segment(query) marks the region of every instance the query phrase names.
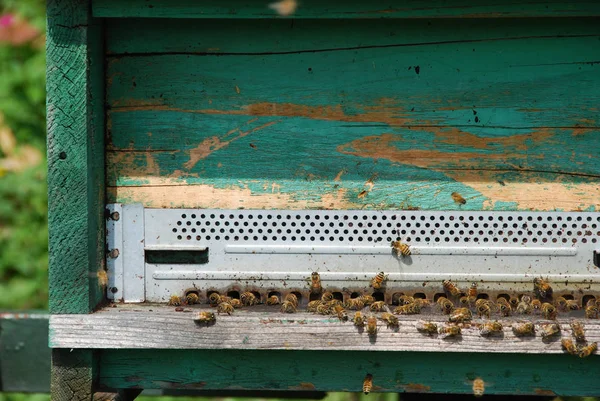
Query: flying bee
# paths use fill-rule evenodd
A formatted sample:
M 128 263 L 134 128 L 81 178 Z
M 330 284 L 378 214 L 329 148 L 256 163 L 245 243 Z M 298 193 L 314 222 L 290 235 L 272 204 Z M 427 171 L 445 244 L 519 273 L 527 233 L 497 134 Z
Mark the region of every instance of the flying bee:
M 365 305 L 361 299 L 360 298 L 351 298 L 347 300 L 345 304 L 348 309 L 355 310 L 359 310 L 363 309 Z
M 214 313 L 206 311 L 200 311 L 196 316 L 194 320 L 200 323 L 210 323 L 216 321 L 216 317 L 215 317 Z
M 600 312 L 598 307 L 594 304 L 595 305 L 586 306 L 585 310 L 585 314 L 586 318 L 591 319 L 598 319 Z
M 541 326 L 542 330 L 542 337 L 543 339 L 547 339 L 560 333 L 560 327 L 557 323 L 554 323 L 550 324 L 545 324 Z
M 467 292 L 467 297 L 469 301 L 469 303 L 473 303 L 476 302 L 477 296 L 478 295 L 477 284 L 476 282 L 472 282 Z
M 570 323 L 570 328 L 571 326 L 573 336 L 578 343 L 582 343 L 586 341 L 585 336 L 585 331 L 584 326 L 581 322 L 575 321 L 574 321 Z
M 219 294 L 215 292 L 214 292 L 209 295 L 209 302 L 211 306 L 216 306 L 221 302 L 221 298 Z
M 198 294 L 194 292 L 191 292 L 186 295 L 186 301 L 188 305 L 192 305 L 200 303 L 199 302 L 199 298 Z
M 497 299 L 496 304 L 497 308 L 501 315 L 505 316 L 509 316 L 511 314 L 512 310 L 510 303 L 505 298 L 501 297 Z
M 317 305 L 316 310 L 317 313 L 323 315 L 327 315 L 331 314 L 331 308 L 326 304 L 320 303 L 322 304 Z
M 503 326 L 500 322 L 496 321 L 492 322 L 487 322 L 481 325 L 480 330 L 480 335 L 483 336 L 489 336 L 494 334 L 501 333 L 503 330 Z
M 485 383 L 482 379 L 478 377 L 473 381 L 472 388 L 473 393 L 474 397 L 480 397 L 484 395 L 485 389 Z
M 535 299 L 531 301 L 531 307 L 532 307 L 534 312 L 538 312 L 541 310 L 541 306 L 542 304 L 540 300 L 536 299 Z
M 467 296 L 461 296 L 459 299 L 459 303 L 462 307 L 466 307 L 470 304 L 469 297 Z
M 360 311 L 356 311 L 354 316 L 352 320 L 355 326 L 360 328 L 365 326 L 366 322 L 365 323 L 365 318 L 361 312 Z
M 410 315 L 419 314 L 421 310 L 421 309 L 418 303 L 414 303 L 412 304 L 411 304 L 399 306 L 394 309 L 394 313 L 402 315 Z
M 236 309 L 238 309 L 242 307 L 242 304 L 240 300 L 235 298 L 233 298 L 229 303 Z
M 449 321 L 455 323 L 460 323 L 464 322 L 469 321 L 472 319 L 472 314 L 469 308 L 457 308 L 451 313 L 449 317 Z
M 370 286 L 377 290 L 382 288 L 385 283 L 386 279 L 387 279 L 384 273 L 385 272 L 379 272 L 371 281 Z
M 240 299 L 243 305 L 246 306 L 252 306 L 258 304 L 258 300 L 255 295 L 251 292 L 245 292 L 240 295 Z
M 401 295 L 398 299 L 398 305 L 405 305 L 410 304 L 415 302 L 415 301 L 414 297 L 407 295 Z
M 293 303 L 293 302 L 285 300 L 281 305 L 280 311 L 283 313 L 295 313 L 297 309 L 296 304 Z
M 586 346 L 581 347 L 581 348 L 579 352 L 579 357 L 582 358 L 589 356 L 597 351 L 597 342 L 594 342 Z
M 392 314 L 387 312 L 381 314 L 380 319 L 386 323 L 388 327 L 398 327 L 399 325 L 398 318 Z
M 513 325 L 512 328 L 513 331 L 516 336 L 534 336 L 535 334 L 535 326 L 533 323 L 529 322 L 521 322 Z
M 541 307 L 541 309 L 542 315 L 544 319 L 553 320 L 555 320 L 557 316 L 557 312 L 556 307 L 550 303 L 543 303 Z
M 454 305 L 450 300 L 445 297 L 441 297 L 436 301 L 440 308 L 443 314 L 450 314 L 454 309 Z
M 344 306 L 338 305 L 336 305 L 333 309 L 333 310 L 337 316 L 340 321 L 344 322 L 348 320 L 348 316 L 347 313 L 343 307 Z
M 384 301 L 376 301 L 370 305 L 370 310 L 374 312 L 381 312 L 385 310 L 387 305 L 386 304 Z
M 328 302 L 332 300 L 333 299 L 333 295 L 331 292 L 327 291 L 321 295 L 321 301 L 324 302 Z
M 436 334 L 438 332 L 438 328 L 436 323 L 421 320 L 416 323 L 416 327 L 418 331 L 426 333 L 430 335 Z
M 442 282 L 444 290 L 450 295 L 456 297 L 458 297 L 461 293 L 457 286 L 451 281 L 449 280 L 445 280 Z
M 392 241 L 391 244 L 393 251 L 397 254 L 395 255 L 407 256 L 411 255 L 411 253 L 410 246 L 401 242 L 402 241 Z
M 276 295 L 272 295 L 268 297 L 266 301 L 266 305 L 271 305 L 269 306 L 281 304 L 278 296 Z
M 561 345 L 564 350 L 568 353 L 572 355 L 578 355 L 579 351 L 577 347 L 574 342 L 570 339 L 563 338 L 562 340 L 561 338 Z
M 310 301 L 307 306 L 307 311 L 310 312 L 316 312 L 318 306 L 322 304 L 322 301 L 320 300 L 312 300 L 314 301 Z
M 516 309 L 516 313 L 523 314 L 529 314 L 531 313 L 533 308 L 532 307 L 530 303 L 524 302 L 522 299 L 518 304 Z
M 363 392 L 366 396 L 367 395 L 371 392 L 373 384 L 373 377 L 371 374 L 367 374 L 363 382 Z
M 375 316 L 370 316 L 367 320 L 367 333 L 371 336 L 375 336 L 377 333 L 377 320 Z
M 369 295 L 363 295 L 358 298 L 363 302 L 364 305 L 369 305 L 376 301 L 375 300 L 373 296 Z
M 293 293 L 288 293 L 290 294 L 287 294 L 284 300 L 285 301 L 292 303 L 296 309 L 298 306 L 298 300 L 297 296 Z
M 534 278 L 533 282 L 534 284 L 534 291 L 538 294 L 540 298 L 546 298 L 546 297 L 551 295 L 552 293 L 552 288 L 547 281 L 540 277 L 541 278 Z
M 175 295 L 172 295 L 169 300 L 168 303 L 169 306 L 180 306 L 182 302 L 180 297 Z
M 217 307 L 217 311 L 220 315 L 222 313 L 226 313 L 229 315 L 230 315 L 234 312 L 234 308 L 233 307 L 230 303 L 226 302 L 221 302 Z
M 452 325 L 448 325 L 441 328 L 439 328 L 438 332 L 441 336 L 442 334 L 442 339 L 453 337 L 461 335 L 461 327 Z
M 452 191 L 451 196 L 455 203 L 462 205 L 466 204 L 466 200 L 465 199 L 462 195 L 457 192 L 453 192 Z
M 313 294 L 318 294 L 322 292 L 323 290 L 321 282 L 320 274 L 317 272 L 313 272 L 311 273 L 311 277 L 310 292 Z

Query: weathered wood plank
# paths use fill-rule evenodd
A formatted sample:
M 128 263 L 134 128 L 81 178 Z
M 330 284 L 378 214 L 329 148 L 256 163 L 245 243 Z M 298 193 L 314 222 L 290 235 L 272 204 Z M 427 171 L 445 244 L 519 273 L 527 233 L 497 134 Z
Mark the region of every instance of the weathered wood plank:
M 51 393 L 51 397 L 53 401 L 92 401 L 94 383 L 96 380 L 95 376 L 98 371 L 94 365 L 97 360 L 94 358 L 93 351 L 78 349 L 76 350 L 52 349 L 52 365 L 50 389 Z
M 373 375 L 374 392 L 471 393 L 471 380 L 481 376 L 487 383 L 485 394 L 579 395 L 599 395 L 597 377 L 600 371 L 596 358 L 575 358 L 568 355 L 538 355 L 457 353 L 383 352 L 290 351 L 202 350 L 104 350 L 102 357 L 99 381 L 101 385 L 115 388 L 212 389 L 230 389 L 259 390 L 263 389 L 345 391 L 360 392 L 364 377 L 368 373 Z
M 393 4 L 380 0 L 368 2 L 357 0 L 339 2 L 331 1 L 306 0 L 300 3 L 294 18 L 437 18 L 488 18 L 521 17 L 584 16 L 600 16 L 600 8 L 595 1 L 576 1 L 567 3 L 556 0 L 541 3 L 532 1 L 520 2 L 503 1 L 485 2 L 452 0 L 452 1 L 432 0 L 424 4 L 416 0 L 407 0 Z M 277 14 L 268 7 L 269 1 L 261 2 L 236 0 L 224 1 L 205 1 L 200 8 L 196 0 L 132 0 L 125 2 L 118 0 L 93 0 L 93 15 L 99 17 L 207 18 L 278 18 Z
M 323 316 L 305 313 L 289 314 L 280 313 L 276 307 L 261 311 L 239 310 L 230 316 L 217 316 L 216 324 L 209 326 L 197 325 L 192 319 L 201 308 L 186 308 L 187 312 L 175 312 L 175 308 L 162 305 L 142 306 L 131 305 L 105 309 L 92 315 L 52 315 L 50 323 L 51 336 L 50 347 L 69 348 L 105 348 L 204 349 L 227 349 L 254 350 L 258 349 L 311 350 L 345 350 L 445 352 L 455 353 L 474 352 L 496 353 L 553 354 L 562 353 L 559 336 L 548 342 L 542 341 L 539 329 L 539 324 L 548 323 L 538 316 L 528 317 L 497 318 L 505 325 L 502 336 L 482 337 L 476 325 L 483 320 L 474 320 L 472 325 L 465 325 L 461 338 L 443 340 L 441 336 L 424 335 L 416 330 L 415 325 L 419 319 L 429 319 L 442 325 L 448 318 L 439 314 L 410 316 L 399 316 L 400 324 L 398 329 L 388 328 L 380 321 L 377 337 L 371 337 L 364 331 L 360 331 L 350 322 L 341 323 L 337 317 Z M 515 336 L 510 326 L 517 320 L 532 320 L 538 325 L 538 335 L 534 338 L 520 338 Z M 600 325 L 597 321 L 585 320 L 586 338 L 591 342 L 600 340 Z M 559 320 L 565 337 L 570 337 L 569 318 L 564 317 Z
M 88 1 L 81 0 L 54 0 L 48 2 L 47 51 L 47 87 L 49 219 L 49 305 L 51 313 L 89 313 L 103 298 L 103 290 L 98 281 L 98 272 L 104 272 L 104 140 L 103 71 L 102 41 L 99 22 L 90 18 Z
M 353 36 L 343 23 L 331 27 L 307 21 L 306 25 L 272 25 L 251 33 L 256 21 L 243 21 L 244 36 L 218 38 L 224 30 L 213 24 L 184 25 L 181 35 L 173 23 L 160 30 L 163 40 L 149 41 L 130 40 L 120 45 L 115 37 L 109 39 L 110 59 L 108 70 L 108 197 L 110 202 L 141 202 L 150 207 L 279 208 L 385 208 L 535 210 L 582 210 L 598 208 L 600 165 L 593 151 L 599 144 L 597 115 L 599 99 L 597 70 L 599 28 L 592 19 L 564 20 L 559 24 L 550 20 L 536 21 L 531 29 L 523 20 L 494 21 L 493 25 L 473 21 L 436 21 L 421 40 L 422 22 L 412 21 L 408 29 L 356 20 Z M 131 29 L 140 33 L 149 32 L 149 24 L 137 20 Z M 460 192 L 468 203 L 460 207 L 451 199 L 451 192 Z M 269 52 L 266 42 L 280 30 L 279 40 Z M 197 48 L 191 38 L 204 38 Z M 382 35 L 388 28 L 395 36 Z

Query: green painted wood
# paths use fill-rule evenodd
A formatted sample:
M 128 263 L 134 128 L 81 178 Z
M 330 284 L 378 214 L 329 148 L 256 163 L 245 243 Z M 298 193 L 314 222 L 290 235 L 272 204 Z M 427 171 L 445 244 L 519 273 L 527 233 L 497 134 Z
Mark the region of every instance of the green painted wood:
M 40 311 L 28 312 L 22 311 L 18 312 L 0 312 L 0 392 L 14 392 L 35 393 L 48 392 L 50 385 L 50 358 L 51 352 L 48 346 L 48 324 L 49 314 Z
M 594 19 L 507 19 L 490 22 L 478 20 L 406 21 L 351 21 L 307 21 L 291 24 L 285 21 L 239 21 L 240 32 L 212 21 L 203 24 L 181 21 L 160 27 L 147 20 L 114 20 L 108 38 L 108 105 L 107 180 L 109 201 L 142 203 L 154 207 L 339 208 L 386 208 L 530 210 L 594 210 L 600 206 L 597 180 L 600 175 L 600 162 L 594 153 L 600 142 L 597 113 L 600 102 L 600 46 L 600 28 Z M 459 192 L 468 200 L 465 206 L 455 204 L 450 193 Z M 121 39 L 127 28 L 128 39 Z
M 502 354 L 495 355 L 475 354 L 453 355 L 441 353 L 373 352 L 249 351 L 219 350 L 215 351 L 163 350 L 116 351 L 105 350 L 102 355 L 99 382 L 100 386 L 130 388 L 190 389 L 287 390 L 361 391 L 363 379 L 368 372 L 373 375 L 374 391 L 393 392 L 470 393 L 472 380 L 479 376 L 488 383 L 486 394 L 600 395 L 597 379 L 600 369 L 597 357 L 582 359 L 566 355 L 524 355 Z
M 49 220 L 49 305 L 51 313 L 89 313 L 103 298 L 103 289 L 98 282 L 97 271 L 103 271 L 104 256 L 104 137 L 103 80 L 103 48 L 100 22 L 89 17 L 89 3 L 84 0 L 50 0 L 47 7 L 48 22 L 47 29 L 47 85 Z
M 508 1 L 481 2 L 474 0 L 465 1 L 453 0 L 449 1 L 439 0 L 424 2 L 416 0 L 408 0 L 392 2 L 380 0 L 366 2 L 361 0 L 333 1 L 305 0 L 300 2 L 294 18 L 418 18 L 490 18 L 513 17 L 587 16 L 600 16 L 600 5 L 594 1 L 574 1 L 568 2 L 557 0 L 543 2 L 529 1 L 520 2 Z M 196 0 L 93 0 L 93 14 L 98 17 L 154 17 L 177 18 L 269 18 L 279 17 L 268 7 L 269 1 L 260 2 L 239 0 L 217 1 L 219 0 L 203 1 L 200 8 Z

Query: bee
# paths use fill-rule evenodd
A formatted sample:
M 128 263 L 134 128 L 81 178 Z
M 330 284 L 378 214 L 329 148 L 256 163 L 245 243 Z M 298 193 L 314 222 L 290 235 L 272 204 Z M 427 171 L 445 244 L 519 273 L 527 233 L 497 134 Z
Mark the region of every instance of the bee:
M 229 303 L 236 309 L 238 309 L 242 307 L 242 304 L 240 300 L 235 298 L 233 298 Z
M 557 298 L 555 302 L 556 302 L 556 306 L 561 310 L 566 310 L 567 306 L 567 300 L 563 297 L 561 296 Z
M 472 389 L 474 397 L 482 397 L 485 391 L 485 383 L 482 379 L 478 377 L 473 382 Z
M 209 295 L 209 302 L 211 306 L 216 306 L 221 302 L 221 298 L 219 294 L 215 292 L 214 292 Z
M 454 310 L 454 306 L 452 302 L 448 299 L 445 297 L 442 297 L 438 298 L 437 303 L 444 314 L 449 314 Z
M 180 306 L 182 302 L 180 297 L 175 295 L 172 295 L 169 300 L 168 303 L 169 306 Z
M 339 306 L 343 306 L 343 302 L 337 299 L 333 299 L 325 303 L 331 308 L 332 308 L 339 305 Z
M 533 323 L 529 322 L 520 322 L 522 323 L 517 323 L 512 326 L 513 333 L 517 336 L 534 336 L 535 334 L 535 326 Z
M 292 293 L 288 293 L 290 294 L 287 294 L 284 300 L 285 301 L 292 303 L 296 309 L 298 306 L 298 299 L 296 295 Z
M 542 338 L 545 339 L 549 338 L 555 335 L 560 333 L 560 327 L 557 323 L 553 323 L 551 324 L 545 324 L 541 326 L 542 330 Z
M 453 192 L 452 191 L 451 196 L 455 203 L 462 205 L 466 204 L 466 200 L 464 199 L 462 195 L 461 195 L 457 192 Z
M 272 295 L 266 299 L 266 305 L 271 305 L 269 306 L 281 304 L 278 296 L 276 295 Z
M 556 307 L 550 303 L 543 303 L 541 307 L 542 316 L 546 319 L 551 320 L 555 320 L 557 316 L 557 312 Z
M 581 322 L 575 321 L 574 321 L 570 323 L 570 328 L 571 326 L 573 336 L 578 343 L 582 343 L 586 341 L 585 337 L 585 333 L 584 326 Z
M 373 384 L 373 378 L 371 374 L 367 374 L 363 382 L 363 392 L 366 396 L 367 395 L 371 392 Z
M 381 314 L 381 320 L 387 323 L 388 327 L 398 327 L 399 325 L 398 318 L 392 314 L 386 312 Z
M 370 316 L 367 320 L 367 333 L 371 336 L 375 336 L 377 333 L 377 320 L 375 316 Z
M 471 320 L 472 318 L 472 314 L 469 308 L 456 308 L 449 317 L 449 321 L 455 323 L 460 323 Z
M 516 310 L 517 313 L 522 314 L 529 314 L 531 313 L 533 308 L 532 308 L 531 304 L 521 300 L 518 304 Z
M 478 293 L 477 288 L 477 283 L 473 281 L 467 292 L 467 296 L 470 304 L 476 302 L 477 297 Z
M 480 330 L 480 335 L 483 336 L 489 336 L 493 334 L 500 333 L 501 333 L 503 329 L 503 325 L 499 322 L 497 321 L 493 321 L 495 322 L 487 322 L 481 325 Z
M 379 312 L 384 311 L 387 305 L 386 304 L 384 301 L 376 301 L 370 305 L 370 310 L 374 312 Z
M 449 337 L 453 337 L 461 335 L 461 329 L 459 326 L 455 326 L 451 325 L 453 326 L 445 326 L 441 328 L 439 328 L 438 332 L 441 336 L 442 334 L 442 339 L 448 338 Z
M 469 297 L 467 296 L 461 296 L 459 299 L 459 303 L 462 307 L 466 307 L 470 304 Z
M 333 310 L 337 316 L 340 321 L 344 322 L 348 320 L 348 316 L 344 308 L 340 305 L 336 305 L 333 309 Z
M 599 315 L 599 308 L 594 304 L 595 305 L 586 306 L 585 310 L 585 314 L 586 318 L 591 319 L 598 319 Z
M 317 311 L 317 307 L 322 304 L 322 301 L 320 300 L 313 300 L 315 301 L 310 301 L 307 306 L 307 311 L 310 312 L 315 312 Z
M 561 345 L 564 350 L 568 353 L 572 355 L 578 355 L 579 351 L 577 347 L 574 342 L 570 339 L 566 339 L 565 338 L 561 339 Z
M 514 297 L 510 297 L 509 301 L 508 301 L 512 309 L 516 308 L 519 302 L 519 300 L 518 298 L 513 296 Z
M 589 299 L 586 303 L 586 307 L 593 306 L 597 306 L 597 302 L 595 298 L 593 298 Z
M 233 307 L 230 303 L 226 302 L 221 302 L 217 307 L 217 311 L 220 315 L 222 313 L 226 313 L 229 315 L 234 312 L 234 308 Z
M 405 305 L 414 303 L 415 301 L 414 297 L 407 295 L 401 295 L 398 299 L 398 304 L 401 305 Z
M 416 323 L 416 327 L 418 331 L 430 334 L 431 335 L 435 334 L 438 332 L 438 328 L 436 323 L 421 320 Z
M 240 299 L 243 305 L 248 306 L 252 306 L 258 304 L 258 300 L 255 295 L 251 292 L 245 292 L 240 295 Z
M 285 300 L 281 305 L 280 311 L 283 313 L 295 313 L 297 310 L 297 305 L 290 301 Z
M 359 310 L 363 309 L 365 305 L 361 299 L 360 298 L 351 298 L 347 300 L 345 304 L 346 308 L 354 310 Z
M 417 305 L 421 308 L 425 308 L 430 306 L 430 302 L 426 299 L 420 298 L 415 298 L 415 299 L 414 303 Z
M 322 294 L 321 299 L 322 302 L 328 302 L 332 300 L 333 298 L 333 294 L 331 292 L 327 291 Z
M 476 306 L 477 312 L 480 317 L 487 317 L 489 320 L 491 313 L 491 308 L 489 304 L 490 303 L 484 302 L 486 303 L 480 303 L 480 305 Z
M 206 311 L 202 311 L 197 314 L 194 320 L 200 323 L 208 323 L 215 322 L 216 320 L 214 313 Z
M 529 304 L 531 303 L 532 299 L 529 295 L 522 295 L 521 298 L 521 302 L 523 302 Z
M 418 303 L 414 303 L 412 304 L 411 304 L 399 306 L 394 309 L 394 313 L 402 315 L 408 315 L 419 314 L 421 310 L 421 309 Z
M 457 287 L 452 281 L 448 280 L 445 280 L 442 282 L 444 290 L 450 295 L 456 297 L 460 295 L 461 293 L 459 289 Z
M 298 0 L 280 0 L 269 4 L 268 3 L 268 7 L 276 12 L 280 16 L 285 17 L 293 15 L 295 13 L 298 6 Z M 236 85 L 236 92 L 239 93 L 239 89 Z
M 370 286 L 377 290 L 382 288 L 387 278 L 383 272 L 379 272 L 371 281 Z
M 392 247 L 394 252 L 398 255 L 407 256 L 411 255 L 411 253 L 410 246 L 401 242 L 402 241 L 392 241 L 391 244 Z
M 321 279 L 319 273 L 317 272 L 312 272 L 311 277 L 310 293 L 316 294 L 321 293 L 323 290 L 321 283 Z
M 533 282 L 534 284 L 534 291 L 538 294 L 540 298 L 546 298 L 546 297 L 551 295 L 552 293 L 552 288 L 549 284 L 548 281 L 545 280 L 540 277 L 541 278 L 534 278 Z
M 499 312 L 504 316 L 508 316 L 511 314 L 512 310 L 510 303 L 504 298 L 502 297 L 497 299 L 497 301 L 496 305 Z
M 199 302 L 199 298 L 198 294 L 194 292 L 191 292 L 186 295 L 186 301 L 188 305 L 192 305 L 200 303 Z
M 359 311 L 357 311 L 354 316 L 352 320 L 355 326 L 360 328 L 365 326 L 365 318 L 361 312 Z
M 541 309 L 541 304 L 542 304 L 540 300 L 535 299 L 531 301 L 531 307 L 532 307 L 534 312 L 539 312 Z
M 577 310 L 579 309 L 579 305 L 578 305 L 577 301 L 570 299 L 567 300 L 566 309 L 569 310 Z
M 363 302 L 364 305 L 369 305 L 376 301 L 375 300 L 373 296 L 369 295 L 363 295 L 358 298 Z
M 580 351 L 579 352 L 579 357 L 582 358 L 586 357 L 596 352 L 597 348 L 597 342 L 594 342 L 586 346 L 581 347 Z
M 316 308 L 316 312 L 319 314 L 323 315 L 327 315 L 331 314 L 331 308 L 326 304 L 320 303 Z

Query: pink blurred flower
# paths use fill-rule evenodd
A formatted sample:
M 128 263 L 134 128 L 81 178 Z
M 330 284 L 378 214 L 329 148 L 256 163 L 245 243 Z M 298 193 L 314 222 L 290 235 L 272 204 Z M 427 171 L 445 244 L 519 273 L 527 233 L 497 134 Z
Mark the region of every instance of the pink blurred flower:
M 12 24 L 14 20 L 14 15 L 10 14 L 5 14 L 0 16 L 0 28 L 4 28 L 9 26 L 12 25 Z

